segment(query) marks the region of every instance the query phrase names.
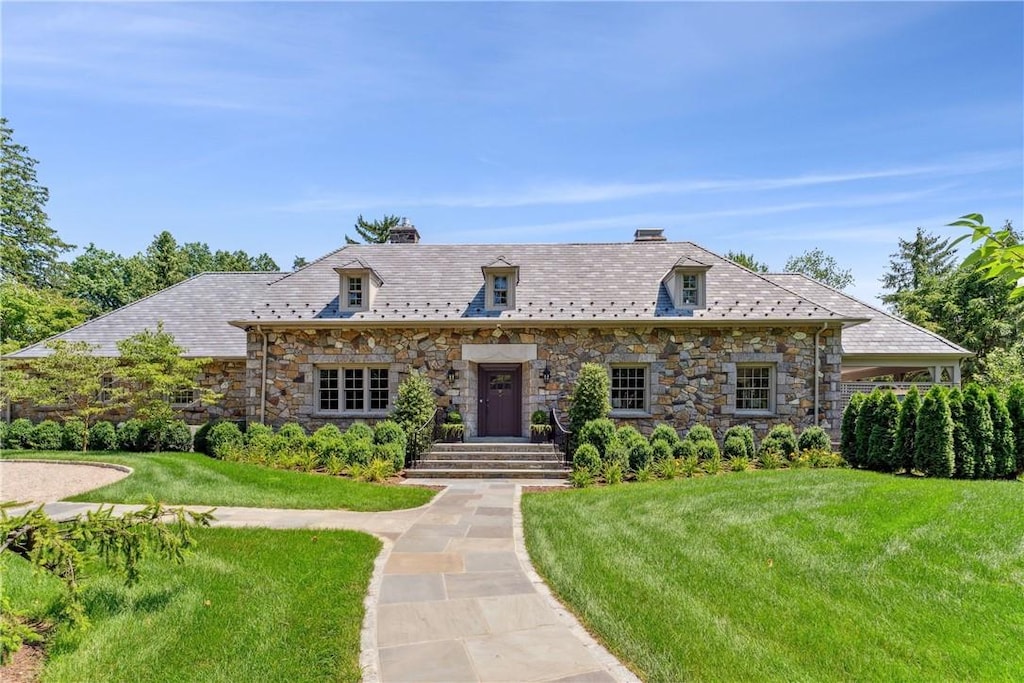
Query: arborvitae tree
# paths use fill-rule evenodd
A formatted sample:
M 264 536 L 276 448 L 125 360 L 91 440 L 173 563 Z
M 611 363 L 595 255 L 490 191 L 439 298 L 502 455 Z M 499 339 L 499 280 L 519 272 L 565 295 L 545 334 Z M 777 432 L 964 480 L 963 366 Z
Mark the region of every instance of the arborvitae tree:
M 993 428 L 992 454 L 994 461 L 994 476 L 998 478 L 1007 478 L 1015 474 L 1016 465 L 1014 437 L 1010 415 L 1005 402 L 994 388 L 990 388 L 986 391 Z
M 969 384 L 964 393 L 964 419 L 967 431 L 967 438 L 974 445 L 975 465 L 973 473 L 967 475 L 976 479 L 993 477 L 995 473 L 995 462 L 992 451 L 993 433 L 993 426 L 987 399 L 978 384 Z
M 1017 383 L 1011 387 L 1007 403 L 1008 410 L 1011 421 L 1015 447 L 1015 458 L 1016 462 L 1015 471 L 1019 473 L 1024 472 L 1024 383 Z
M 856 466 L 856 460 L 857 442 L 856 429 L 859 412 L 866 398 L 865 394 L 852 394 L 843 415 L 841 427 L 841 454 L 852 466 Z
M 874 415 L 869 441 L 867 466 L 875 471 L 890 472 L 895 471 L 900 461 L 893 459 L 900 411 L 900 404 L 892 390 L 882 392 L 875 408 Z
M 919 392 L 916 386 L 912 386 L 906 395 L 901 405 L 893 454 L 891 460 L 897 468 L 903 468 L 908 474 L 912 471 L 914 463 L 915 441 L 917 418 L 921 401 Z
M 583 363 L 572 391 L 568 413 L 570 428 L 575 434 L 579 434 L 586 422 L 607 417 L 611 410 L 610 395 L 610 379 L 607 371 L 604 366 L 597 363 Z
M 953 442 L 953 422 L 945 390 L 940 386 L 933 386 L 926 395 L 918 414 L 917 429 L 915 437 L 915 467 L 926 475 L 947 478 L 952 476 L 954 463 Z
M 954 423 L 954 451 L 955 455 L 954 478 L 972 478 L 976 465 L 974 444 L 970 441 L 963 408 L 963 394 L 959 388 L 953 388 L 948 393 L 948 401 Z
M 881 400 L 882 392 L 876 389 L 868 395 L 862 404 L 857 418 L 856 429 L 856 462 L 851 464 L 855 466 L 866 467 L 870 464 L 869 451 L 869 442 L 874 423 L 874 415 Z

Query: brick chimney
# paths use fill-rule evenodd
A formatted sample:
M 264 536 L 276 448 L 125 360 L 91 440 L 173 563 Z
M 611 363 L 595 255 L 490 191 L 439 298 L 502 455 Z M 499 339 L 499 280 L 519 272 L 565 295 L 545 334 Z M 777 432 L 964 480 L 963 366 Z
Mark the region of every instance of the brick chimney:
M 406 217 L 402 217 L 398 225 L 391 229 L 389 235 L 389 242 L 395 244 L 414 244 L 420 242 L 420 235 L 414 225 Z
M 663 229 L 659 228 L 640 228 L 635 231 L 634 238 L 634 242 L 665 242 L 666 238 L 663 234 Z

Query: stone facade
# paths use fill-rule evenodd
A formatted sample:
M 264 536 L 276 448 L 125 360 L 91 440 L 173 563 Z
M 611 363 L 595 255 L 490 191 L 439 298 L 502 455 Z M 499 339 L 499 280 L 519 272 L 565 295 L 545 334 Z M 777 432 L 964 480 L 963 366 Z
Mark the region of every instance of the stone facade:
M 343 427 L 356 420 L 373 421 L 385 417 L 385 413 L 323 413 L 316 408 L 317 367 L 384 365 L 389 369 L 391 406 L 400 382 L 412 369 L 424 372 L 434 386 L 439 405 L 456 407 L 463 415 L 469 437 L 477 434 L 477 363 L 463 359 L 463 345 L 535 345 L 535 356 L 523 362 L 522 412 L 523 436 L 528 435 L 529 413 L 555 405 L 565 411 L 566 398 L 583 362 L 642 365 L 648 369 L 648 411 L 612 413 L 616 422 L 632 424 L 648 434 L 657 422 L 667 422 L 682 431 L 699 422 L 711 426 L 720 437 L 733 424 L 749 424 L 762 437 L 773 424 L 788 423 L 799 429 L 814 424 L 814 327 L 674 327 L 601 328 L 581 327 L 508 329 L 402 328 L 380 329 L 303 329 L 267 331 L 266 378 L 262 377 L 262 335 L 252 331 L 248 335 L 248 357 L 246 365 L 247 420 L 260 420 L 261 380 L 266 386 L 265 421 L 276 426 L 295 420 L 310 430 L 330 422 Z M 837 436 L 839 423 L 840 331 L 834 328 L 820 334 L 819 423 Z M 735 409 L 736 366 L 740 363 L 760 363 L 775 366 L 774 410 L 771 414 L 737 415 Z M 545 384 L 540 375 L 549 367 L 552 379 Z M 457 372 L 453 384 L 446 379 L 450 368 Z

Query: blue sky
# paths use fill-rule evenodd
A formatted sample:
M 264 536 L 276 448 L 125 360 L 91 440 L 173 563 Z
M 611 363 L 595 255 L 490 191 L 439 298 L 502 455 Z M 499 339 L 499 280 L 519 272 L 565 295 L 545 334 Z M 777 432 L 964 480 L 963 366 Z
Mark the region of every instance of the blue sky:
M 427 4 L 264 3 L 2 4 L 2 112 L 39 163 L 39 180 L 50 189 L 51 223 L 67 241 L 134 254 L 165 228 L 182 241 L 205 241 L 215 248 L 267 251 L 285 268 L 296 254 L 314 258 L 340 245 L 357 215 L 409 215 L 427 243 L 628 241 L 636 227 L 662 226 L 671 240 L 692 240 L 716 251 L 746 250 L 779 270 L 789 255 L 820 246 L 855 272 L 854 294 L 871 300 L 899 237 L 911 237 L 916 226 L 953 235 L 944 225 L 964 213 L 981 212 L 994 224 L 1024 225 L 1024 3 Z

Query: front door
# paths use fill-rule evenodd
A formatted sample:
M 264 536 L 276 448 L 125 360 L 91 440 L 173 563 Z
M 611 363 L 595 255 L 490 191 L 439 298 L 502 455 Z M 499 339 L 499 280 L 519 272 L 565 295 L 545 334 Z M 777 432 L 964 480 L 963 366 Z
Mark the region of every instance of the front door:
M 521 365 L 496 365 L 492 366 L 482 365 L 479 372 L 479 436 L 521 436 Z

